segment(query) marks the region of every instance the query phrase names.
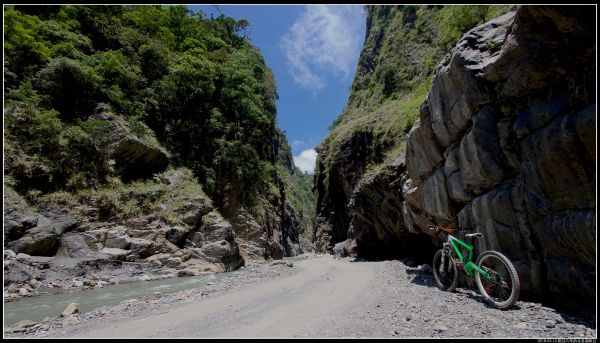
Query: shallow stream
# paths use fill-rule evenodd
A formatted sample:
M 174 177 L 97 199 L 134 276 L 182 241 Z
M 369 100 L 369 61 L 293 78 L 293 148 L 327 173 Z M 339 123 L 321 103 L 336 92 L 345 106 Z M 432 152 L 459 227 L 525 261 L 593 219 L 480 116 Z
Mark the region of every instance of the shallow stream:
M 180 291 L 199 287 L 213 281 L 217 281 L 229 275 L 243 272 L 243 270 L 192 277 L 178 277 L 161 280 L 132 282 L 124 284 L 112 285 L 101 288 L 82 290 L 66 290 L 58 294 L 43 295 L 4 303 L 4 328 L 23 320 L 42 321 L 47 317 L 52 318 L 58 317 L 70 303 L 78 303 L 80 312 L 85 313 L 104 306 L 116 305 L 123 301 L 158 292 L 162 294 L 176 293 Z M 287 261 L 296 261 L 304 259 L 303 255 L 283 258 Z
M 21 299 L 4 304 L 4 328 L 23 320 L 42 321 L 47 317 L 54 318 L 61 314 L 64 309 L 71 303 L 78 303 L 80 312 L 84 313 L 100 307 L 116 305 L 123 301 L 158 292 L 165 294 L 173 293 L 201 286 L 209 282 L 218 280 L 228 275 L 239 271 L 192 277 L 178 277 L 161 280 L 132 282 L 124 284 L 112 285 L 101 288 L 84 290 L 66 290 L 62 293 Z

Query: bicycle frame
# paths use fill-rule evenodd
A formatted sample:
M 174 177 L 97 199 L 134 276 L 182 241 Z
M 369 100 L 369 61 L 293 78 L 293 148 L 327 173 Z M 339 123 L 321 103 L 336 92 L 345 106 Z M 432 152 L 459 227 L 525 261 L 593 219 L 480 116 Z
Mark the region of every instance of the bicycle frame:
M 472 278 L 475 276 L 475 272 L 479 273 L 488 279 L 492 277 L 489 273 L 480 268 L 473 262 L 474 246 L 464 242 L 453 236 L 448 233 L 448 238 L 447 242 L 451 245 L 462 264 L 464 269 L 468 276 Z M 468 251 L 468 257 L 463 256 L 461 251 L 457 244 L 461 246 Z

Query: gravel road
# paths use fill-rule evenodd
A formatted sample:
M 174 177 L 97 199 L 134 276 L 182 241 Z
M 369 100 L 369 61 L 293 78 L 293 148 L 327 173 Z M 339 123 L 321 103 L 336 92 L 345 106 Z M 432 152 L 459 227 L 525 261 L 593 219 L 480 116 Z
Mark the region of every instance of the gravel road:
M 13 333 L 8 336 L 81 337 L 381 337 L 385 338 L 424 337 L 483 337 L 596 338 L 596 323 L 570 316 L 539 304 L 519 301 L 512 310 L 502 311 L 487 307 L 475 291 L 460 288 L 454 293 L 442 292 L 435 285 L 435 281 L 426 267 L 411 267 L 400 261 L 362 262 L 351 259 L 340 259 L 327 255 L 317 255 L 303 260 L 295 261 L 293 266 L 261 264 L 205 287 L 172 294 L 139 299 L 69 318 L 59 318 L 39 325 L 29 332 Z

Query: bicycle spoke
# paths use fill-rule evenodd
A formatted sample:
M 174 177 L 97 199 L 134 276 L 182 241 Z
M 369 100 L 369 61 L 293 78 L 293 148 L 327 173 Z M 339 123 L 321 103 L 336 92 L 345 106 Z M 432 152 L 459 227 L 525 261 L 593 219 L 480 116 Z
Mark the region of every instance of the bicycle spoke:
M 504 281 L 506 273 L 503 265 L 495 265 L 489 262 L 489 266 L 482 265 L 482 269 L 490 275 L 490 279 L 484 279 L 485 284 L 484 288 L 487 294 L 495 301 L 502 302 L 507 300 L 510 296 L 510 292 L 506 290 L 511 288 L 506 286 Z
M 480 292 L 486 300 L 492 303 L 496 308 L 505 309 L 512 307 L 518 298 L 520 289 L 520 283 L 515 269 L 510 260 L 500 253 L 495 251 L 488 251 L 481 254 L 478 260 L 477 264 L 484 272 L 476 274 L 476 281 Z

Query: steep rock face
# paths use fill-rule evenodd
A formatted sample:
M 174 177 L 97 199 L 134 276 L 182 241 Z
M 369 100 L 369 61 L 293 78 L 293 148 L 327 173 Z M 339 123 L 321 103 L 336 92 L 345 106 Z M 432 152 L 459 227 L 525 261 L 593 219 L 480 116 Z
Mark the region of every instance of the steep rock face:
M 373 158 L 372 143 L 372 134 L 368 131 L 357 131 L 347 139 L 341 142 L 327 171 L 320 159 L 317 167 L 318 171 L 316 181 L 318 190 L 317 207 L 320 216 L 317 220 L 316 233 L 315 232 L 317 250 L 321 252 L 331 251 L 335 243 L 346 240 L 352 211 L 347 206 L 369 160 Z M 318 147 L 318 154 L 327 153 Z M 324 180 L 325 176 L 329 180 Z
M 349 254 L 374 259 L 386 259 L 394 257 L 403 257 L 410 256 L 417 259 L 429 259 L 434 250 L 431 240 L 427 237 L 407 230 L 402 213 L 402 187 L 406 180 L 406 175 L 403 155 L 399 155 L 394 161 L 385 165 L 381 171 L 364 177 L 356 188 L 349 203 L 348 207 L 352 214 L 348 234 L 349 241 L 344 244 L 355 249 L 347 249 Z
M 274 181 L 269 190 L 256 199 L 254 206 L 246 206 L 236 201 L 236 197 L 228 197 L 224 214 L 233 225 L 240 248 L 241 253 L 247 264 L 255 260 L 270 259 L 279 259 L 285 256 L 294 256 L 312 250 L 312 245 L 302 234 L 311 229 L 310 224 L 306 219 L 311 205 L 311 198 L 305 199 L 300 193 L 307 193 L 308 185 L 301 182 L 296 173 L 302 172 L 294 166 L 290 147 L 284 134 L 276 129 L 277 140 L 273 147 L 273 163 L 276 167 L 274 173 Z
M 228 217 L 227 220 L 232 223 L 236 236 L 236 241 L 239 245 L 241 253 L 246 262 L 268 259 L 280 259 L 286 256 L 294 256 L 306 251 L 301 245 L 300 233 L 301 227 L 298 221 L 298 215 L 294 208 L 286 200 L 276 199 L 272 203 L 283 202 L 282 208 L 278 208 L 270 204 L 264 205 L 267 210 L 261 214 L 261 217 L 255 217 L 247 208 L 243 207 L 238 208 L 236 212 Z
M 401 204 L 404 199 L 401 189 L 406 178 L 405 153 L 405 137 L 418 115 L 418 107 L 427 92 L 433 69 L 432 61 L 440 60 L 444 53 L 436 42 L 440 31 L 438 23 L 443 14 L 439 6 L 365 6 L 366 18 L 366 37 L 359 59 L 349 99 L 343 111 L 330 127 L 330 133 L 316 149 L 318 153 L 316 174 L 314 180 L 317 193 L 317 215 L 314 235 L 316 250 L 322 252 L 356 255 L 366 258 L 391 258 L 411 255 L 407 246 L 424 253 L 434 248 L 429 239 L 421 237 L 407 229 L 404 224 Z
M 596 113 L 594 77 L 595 63 L 594 18 L 585 7 L 526 6 L 467 32 L 437 68 L 428 97 L 421 107 L 420 120 L 410 132 L 407 145 L 407 169 L 409 180 L 405 183 L 403 209 L 405 221 L 411 231 L 427 233 L 426 223 L 454 224 L 484 233 L 484 238 L 477 243 L 479 251 L 491 249 L 503 252 L 514 262 L 521 279 L 524 296 L 568 295 L 583 304 L 595 299 L 595 246 L 596 242 L 595 185 L 595 148 L 594 144 Z

